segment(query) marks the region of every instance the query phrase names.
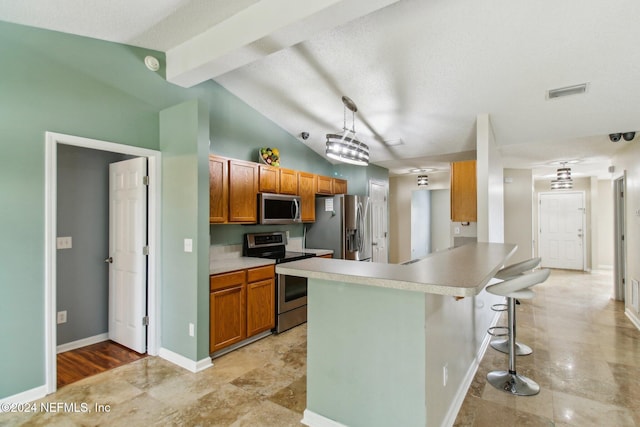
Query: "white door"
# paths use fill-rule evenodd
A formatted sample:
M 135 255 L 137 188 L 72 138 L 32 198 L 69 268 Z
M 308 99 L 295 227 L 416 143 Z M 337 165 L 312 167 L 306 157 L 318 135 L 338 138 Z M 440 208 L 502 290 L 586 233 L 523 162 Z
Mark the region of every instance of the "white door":
M 542 259 L 542 267 L 566 269 L 584 270 L 584 261 L 585 257 L 584 246 L 584 234 L 585 215 L 584 192 L 563 192 L 561 193 L 540 193 L 539 230 L 539 254 Z
M 388 263 L 387 237 L 387 191 L 386 186 L 383 182 L 370 181 L 369 184 L 372 236 L 372 262 Z
M 143 180 L 146 175 L 147 159 L 143 157 L 137 158 L 111 164 L 109 170 L 110 175 L 109 254 L 107 260 L 110 264 L 109 273 L 109 338 L 114 341 L 140 353 L 146 352 L 146 327 L 143 322 L 146 312 L 146 256 L 144 252 L 147 239 L 147 188 Z

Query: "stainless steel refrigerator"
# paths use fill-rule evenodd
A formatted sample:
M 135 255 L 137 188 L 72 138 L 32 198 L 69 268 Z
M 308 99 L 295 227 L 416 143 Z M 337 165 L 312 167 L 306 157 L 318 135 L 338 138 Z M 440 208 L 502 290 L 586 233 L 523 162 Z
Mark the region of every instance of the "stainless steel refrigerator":
M 337 195 L 335 196 L 320 196 L 316 198 L 316 221 L 305 226 L 305 246 L 309 248 L 322 249 L 330 249 L 334 251 L 333 258 L 362 261 L 371 261 L 372 252 L 371 227 L 369 200 L 368 196 L 346 195 Z

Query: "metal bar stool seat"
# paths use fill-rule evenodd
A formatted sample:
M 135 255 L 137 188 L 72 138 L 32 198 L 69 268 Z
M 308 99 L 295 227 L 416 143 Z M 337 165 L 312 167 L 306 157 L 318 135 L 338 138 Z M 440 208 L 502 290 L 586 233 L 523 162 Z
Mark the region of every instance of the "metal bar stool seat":
M 529 396 L 537 394 L 541 388 L 534 380 L 516 373 L 515 307 L 515 298 L 530 299 L 536 294 L 529 288 L 545 281 L 549 276 L 550 270 L 546 269 L 542 269 L 528 274 L 523 274 L 496 284 L 488 286 L 486 289 L 489 293 L 506 297 L 508 304 L 508 328 L 509 358 L 509 367 L 507 371 L 492 371 L 487 374 L 487 378 L 488 382 L 498 389 L 516 395 L 525 396 Z
M 537 257 L 507 266 L 498 271 L 494 277 L 498 279 L 505 280 L 511 279 L 516 277 L 539 266 L 541 262 L 541 258 Z M 491 340 L 490 346 L 496 350 L 508 354 L 509 352 L 509 344 L 508 339 Z M 533 351 L 530 347 L 522 343 L 516 342 L 516 356 L 530 355 Z M 488 333 L 493 336 L 500 337 L 505 337 L 509 333 L 497 333 L 498 330 L 504 331 L 509 328 L 501 326 L 496 326 L 488 329 Z M 493 311 L 508 311 L 508 304 L 495 304 L 491 307 Z M 531 299 L 533 295 L 527 297 L 529 291 L 525 291 L 522 297 L 515 294 L 514 299 Z

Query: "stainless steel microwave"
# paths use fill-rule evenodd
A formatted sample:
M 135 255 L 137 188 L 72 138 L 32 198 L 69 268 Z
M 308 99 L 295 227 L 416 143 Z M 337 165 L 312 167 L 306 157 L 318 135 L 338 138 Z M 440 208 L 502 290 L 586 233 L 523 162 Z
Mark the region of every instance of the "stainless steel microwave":
M 266 193 L 260 193 L 258 201 L 258 216 L 260 224 L 292 224 L 301 222 L 300 213 L 300 196 Z

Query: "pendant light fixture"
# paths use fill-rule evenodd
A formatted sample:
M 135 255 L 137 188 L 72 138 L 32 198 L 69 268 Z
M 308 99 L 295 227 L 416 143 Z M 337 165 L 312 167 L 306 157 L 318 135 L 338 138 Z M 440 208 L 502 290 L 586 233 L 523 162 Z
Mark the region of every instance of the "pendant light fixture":
M 417 180 L 417 185 L 420 186 L 428 186 L 428 175 L 418 175 Z
M 562 167 L 557 169 L 557 176 L 556 180 L 551 181 L 551 190 L 562 189 L 573 189 L 573 183 L 571 175 L 571 169 L 566 166 L 566 162 L 561 162 Z
M 327 157 L 346 163 L 361 166 L 367 166 L 369 162 L 369 149 L 367 145 L 355 139 L 355 112 L 357 112 L 357 106 L 348 96 L 342 96 L 344 117 L 342 134 L 326 134 L 326 153 Z M 351 129 L 346 127 L 346 122 L 347 108 L 352 112 L 352 125 Z

